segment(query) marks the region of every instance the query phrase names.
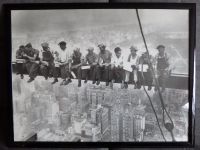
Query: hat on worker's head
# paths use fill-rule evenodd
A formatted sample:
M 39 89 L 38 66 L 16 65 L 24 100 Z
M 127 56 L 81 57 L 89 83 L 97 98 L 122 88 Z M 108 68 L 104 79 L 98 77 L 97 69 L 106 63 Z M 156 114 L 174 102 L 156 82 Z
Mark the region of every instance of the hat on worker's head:
M 46 42 L 45 42 L 40 45 L 43 47 L 49 47 L 49 44 Z
M 32 44 L 30 43 L 29 43 L 24 46 L 27 48 L 32 48 Z
M 20 49 L 24 49 L 26 47 L 24 45 L 20 45 L 19 48 Z
M 80 48 L 76 47 L 75 49 L 74 47 L 74 52 L 79 52 L 80 50 Z
M 165 46 L 163 45 L 158 45 L 157 47 L 158 51 L 160 48 L 165 48 Z
M 132 51 L 138 51 L 137 47 L 133 46 L 131 46 L 130 49 Z
M 100 48 L 105 48 L 106 46 L 102 43 L 97 46 Z
M 94 51 L 94 48 L 92 47 L 87 48 L 88 51 Z
M 64 45 L 68 44 L 64 41 L 62 41 L 57 44 L 59 45 Z

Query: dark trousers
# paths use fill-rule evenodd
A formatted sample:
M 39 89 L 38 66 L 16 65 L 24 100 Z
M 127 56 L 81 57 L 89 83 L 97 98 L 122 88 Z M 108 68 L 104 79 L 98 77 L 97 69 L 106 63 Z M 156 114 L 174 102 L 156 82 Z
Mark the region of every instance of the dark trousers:
M 115 67 L 108 70 L 110 71 L 109 75 L 109 80 L 113 80 L 121 82 L 125 79 L 124 78 L 125 74 L 123 68 L 117 67 Z
M 166 81 L 169 76 L 168 72 L 165 70 L 158 70 L 158 78 L 159 86 L 163 88 L 164 90 L 165 88 Z
M 97 65 L 95 71 L 96 69 L 96 80 L 101 80 L 101 79 L 107 82 L 109 82 L 111 79 L 110 75 L 111 76 L 110 72 L 111 74 L 111 67 L 109 66 L 101 66 Z
M 41 75 L 45 77 L 46 78 L 53 75 L 53 72 L 54 66 L 52 65 L 47 66 L 47 65 L 42 64 L 41 63 L 40 68 Z
M 60 75 L 61 73 L 60 69 L 61 71 L 60 67 L 53 67 L 53 77 L 57 79 Z
M 34 62 L 27 62 L 26 64 L 26 68 L 29 74 L 29 77 L 34 79 L 38 74 L 39 72 L 40 67 L 39 64 L 38 64 Z
M 138 71 L 138 86 L 141 87 L 141 85 L 153 86 L 152 85 L 153 81 L 153 77 L 151 72 L 149 69 L 147 72 L 143 72 L 143 74 L 142 76 L 142 72 Z
M 70 74 L 71 76 L 69 69 L 69 64 L 65 64 L 65 65 L 60 66 L 60 74 L 62 79 L 70 78 Z
M 16 63 L 17 74 L 23 75 L 24 73 L 24 71 L 26 67 L 24 63 Z
M 81 67 L 78 67 L 77 70 L 77 77 L 80 81 L 83 77 L 85 79 L 89 79 L 91 76 L 91 80 L 93 80 L 93 82 L 96 78 L 96 65 L 92 65 L 91 64 L 90 69 L 86 69 L 82 70 Z

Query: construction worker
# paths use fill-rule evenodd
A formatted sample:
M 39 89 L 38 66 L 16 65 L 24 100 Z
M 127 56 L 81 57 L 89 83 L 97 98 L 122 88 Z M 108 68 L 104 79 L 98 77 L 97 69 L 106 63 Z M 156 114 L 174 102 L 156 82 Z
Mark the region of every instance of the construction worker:
M 96 71 L 96 66 L 98 61 L 98 57 L 97 54 L 94 53 L 94 48 L 92 47 L 90 47 L 86 50 L 88 50 L 88 52 L 83 61 L 81 65 L 83 66 L 87 66 L 89 68 L 83 69 L 79 69 L 78 75 L 79 83 L 78 85 L 80 88 L 81 84 L 81 79 L 83 75 L 85 76 L 85 80 L 84 83 L 87 83 L 88 78 L 91 77 L 94 83 L 97 72 Z
M 166 81 L 169 76 L 170 72 L 169 68 L 170 66 L 168 54 L 165 51 L 165 46 L 163 45 L 159 45 L 157 46 L 158 52 L 158 53 L 155 58 L 156 65 L 154 66 L 156 66 L 156 70 L 158 79 L 159 85 L 162 89 L 161 88 L 161 92 L 164 92 L 165 91 L 165 87 Z M 157 90 L 156 87 L 155 90 Z
M 49 44 L 45 42 L 46 43 L 42 43 L 41 45 L 43 50 L 42 53 L 42 58 L 40 62 L 41 63 L 40 67 L 40 71 L 41 73 L 45 78 L 47 81 L 50 71 L 51 70 L 52 70 L 54 66 L 53 63 L 54 59 L 53 55 L 50 50 L 49 45 Z
M 16 60 L 17 58 L 16 63 L 17 74 L 20 74 L 21 79 L 25 78 L 24 77 L 23 72 L 24 74 L 24 69 L 25 65 L 24 64 L 22 61 L 18 61 L 18 59 L 22 59 L 23 60 L 24 59 L 23 55 L 25 52 L 25 47 L 26 46 L 23 45 L 19 46 L 19 48 L 16 52 Z
M 83 59 L 82 54 L 80 51 L 80 48 L 75 48 L 72 55 L 72 60 L 71 71 L 73 71 L 73 74 L 74 72 L 78 79 L 78 87 L 82 86 L 81 85 L 81 76 L 82 78 L 81 73 L 81 67 L 83 63 Z
M 121 88 L 124 88 L 124 73 L 123 66 L 124 60 L 124 56 L 123 56 L 121 51 L 122 51 L 120 47 L 116 47 L 114 50 L 115 54 L 113 56 L 112 54 L 111 61 L 111 72 L 109 73 L 110 77 L 109 75 L 109 80 L 111 81 L 110 86 L 112 90 L 113 88 L 113 83 L 117 80 L 119 80 L 121 83 Z
M 23 53 L 23 57 L 26 59 L 25 66 L 26 64 L 26 68 L 29 74 L 30 79 L 27 82 L 29 83 L 33 81 L 36 77 L 38 75 L 40 66 L 39 67 L 40 60 L 39 55 L 39 51 L 33 48 L 32 49 L 32 45 L 33 44 L 29 43 L 25 46 L 25 50 L 26 48 L 24 55 Z
M 140 89 L 141 87 L 141 85 L 146 85 L 148 86 L 148 90 L 151 90 L 152 88 L 153 78 L 152 71 L 150 67 L 151 64 L 153 60 L 152 61 L 152 57 L 151 54 L 148 58 L 148 54 L 149 53 L 145 52 L 140 56 L 139 60 L 138 69 L 138 83 L 137 88 Z
M 68 51 L 66 45 L 68 44 L 64 41 L 60 41 L 58 45 L 59 45 L 59 49 L 55 52 L 57 56 L 57 57 L 54 62 L 54 63 L 59 65 L 59 67 L 55 67 L 54 72 L 54 80 L 52 84 L 56 83 L 57 81 L 58 83 L 58 76 L 56 75 L 60 74 L 57 72 L 59 71 L 58 68 L 60 69 L 60 73 L 61 77 L 63 80 L 60 84 L 61 85 L 66 85 L 70 83 L 71 81 L 72 83 L 71 78 L 71 73 L 69 72 L 71 72 L 70 68 L 71 70 L 71 65 L 72 61 L 71 54 L 69 50 Z
M 128 60 L 126 60 L 130 63 L 132 70 L 132 72 L 129 71 L 125 71 L 125 84 L 124 82 L 125 88 L 128 88 L 128 83 L 130 80 L 130 74 L 132 73 L 133 77 L 133 81 L 135 85 L 134 89 L 135 88 L 136 90 L 138 82 L 138 78 L 137 76 L 138 72 L 139 56 L 137 54 L 138 49 L 136 47 L 132 46 L 130 48 L 130 53 L 128 57 Z
M 106 46 L 103 44 L 99 44 L 98 46 L 100 50 L 98 57 L 98 65 L 96 67 L 96 80 L 94 80 L 93 84 L 95 84 L 95 82 L 98 86 L 100 83 L 100 79 L 102 79 L 102 76 L 106 82 L 106 86 L 110 85 L 109 84 L 109 72 L 111 60 L 112 53 L 110 51 L 106 50 Z M 97 80 L 97 83 L 96 82 Z

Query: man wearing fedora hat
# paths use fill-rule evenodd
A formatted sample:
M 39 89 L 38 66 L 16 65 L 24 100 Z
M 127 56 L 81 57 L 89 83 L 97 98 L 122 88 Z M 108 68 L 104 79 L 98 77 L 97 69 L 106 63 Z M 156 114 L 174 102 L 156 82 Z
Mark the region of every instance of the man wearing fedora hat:
M 50 72 L 50 70 L 52 70 L 54 66 L 53 65 L 54 58 L 50 50 L 49 45 L 47 42 L 45 42 L 41 44 L 43 50 L 42 51 L 42 58 L 40 62 L 41 62 L 40 69 L 41 74 L 45 77 L 46 81 L 47 80 Z
M 111 60 L 112 53 L 110 51 L 106 50 L 106 46 L 103 44 L 99 44 L 98 46 L 100 50 L 98 57 L 98 65 L 96 67 L 96 79 L 97 83 L 95 84 L 99 85 L 100 83 L 100 81 L 104 74 L 104 79 L 106 82 L 106 86 L 110 85 L 109 84 L 109 72 Z M 93 85 L 95 82 L 94 80 Z
M 81 84 L 81 80 L 84 75 L 85 79 L 84 83 L 87 83 L 87 80 L 91 77 L 92 80 L 95 81 L 96 74 L 96 70 L 95 70 L 97 63 L 98 58 L 97 54 L 94 53 L 94 48 L 92 47 L 90 47 L 86 50 L 88 50 L 88 53 L 86 55 L 82 60 L 81 66 L 78 71 L 78 80 L 79 78 L 78 85 L 80 88 Z M 84 69 L 80 68 L 83 66 L 88 66 L 89 68 Z
M 124 84 L 125 88 L 128 88 L 128 83 L 130 79 L 129 76 L 130 78 L 130 73 L 132 73 L 133 79 L 134 85 L 135 83 L 135 88 L 137 88 L 138 79 L 137 74 L 138 69 L 139 57 L 137 54 L 138 49 L 134 46 L 131 46 L 130 49 L 130 53 L 128 57 L 128 60 L 126 60 L 130 63 L 132 70 L 132 72 L 126 71 L 125 72 L 125 82 Z
M 24 77 L 23 73 L 24 73 L 25 66 L 23 62 L 20 62 L 16 61 L 17 74 L 20 74 L 21 79 L 25 78 Z M 18 50 L 16 52 L 16 59 L 22 59 L 23 60 L 24 59 L 23 54 L 25 53 L 25 49 L 26 50 L 24 45 L 20 45 Z
M 168 54 L 165 51 L 165 46 L 163 45 L 158 45 L 157 47 L 158 53 L 155 58 L 156 65 L 155 63 L 155 65 L 158 78 L 159 86 L 161 86 L 162 87 L 161 92 L 164 92 L 165 90 L 166 79 L 168 78 L 170 72 L 169 70 L 169 66 L 170 66 Z M 157 90 L 156 87 L 155 90 Z

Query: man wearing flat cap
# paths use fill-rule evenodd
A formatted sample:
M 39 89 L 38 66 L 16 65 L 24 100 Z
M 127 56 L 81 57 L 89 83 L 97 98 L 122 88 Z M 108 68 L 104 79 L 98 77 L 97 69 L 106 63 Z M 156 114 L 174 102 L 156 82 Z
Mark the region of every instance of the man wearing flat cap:
M 25 78 L 24 77 L 23 73 L 24 73 L 25 66 L 23 62 L 21 61 L 16 61 L 17 74 L 20 74 L 21 79 Z M 25 47 L 26 46 L 23 45 L 19 46 L 19 48 L 16 52 L 16 59 L 19 60 L 23 60 L 24 59 L 23 55 L 25 52 Z
M 86 69 L 81 69 L 80 67 L 78 74 L 78 80 L 79 78 L 78 85 L 80 88 L 81 84 L 81 80 L 84 75 L 85 79 L 84 83 L 87 83 L 88 78 L 89 78 L 90 76 L 94 83 L 95 81 L 96 73 L 97 73 L 95 69 L 97 64 L 98 58 L 97 54 L 94 53 L 94 48 L 92 47 L 90 47 L 86 50 L 88 50 L 88 52 L 85 57 L 82 63 L 82 66 L 87 66 L 90 68 Z
M 128 57 L 128 60 L 126 60 L 130 63 L 132 70 L 132 72 L 126 71 L 125 72 L 125 82 L 124 84 L 125 88 L 128 88 L 128 83 L 130 79 L 130 75 L 132 75 L 134 84 L 135 84 L 135 90 L 137 87 L 138 79 L 137 74 L 139 61 L 139 57 L 137 53 L 138 49 L 134 46 L 131 46 L 130 49 L 130 53 Z
M 54 58 L 50 50 L 49 45 L 49 44 L 45 42 L 41 44 L 42 48 L 42 57 L 41 61 L 40 70 L 41 73 L 45 78 L 47 81 L 50 72 L 53 68 L 53 64 Z
M 93 84 L 97 81 L 96 85 L 97 84 L 98 85 L 100 84 L 100 80 L 102 79 L 103 76 L 103 78 L 106 82 L 106 86 L 110 85 L 109 84 L 109 72 L 111 60 L 112 53 L 110 51 L 106 50 L 106 46 L 103 44 L 99 44 L 98 46 L 100 50 L 98 57 L 98 65 L 96 66 L 96 70 L 97 74 L 96 75 L 96 79 L 93 83 Z
M 39 55 L 39 51 L 33 48 L 31 43 L 28 43 L 25 47 L 26 51 L 27 52 L 23 54 L 23 56 L 26 60 L 26 63 L 25 63 L 27 71 L 28 71 L 30 79 L 27 81 L 28 83 L 33 81 L 36 77 L 38 75 L 40 66 L 39 67 L 40 60 Z
M 77 77 L 79 82 L 78 83 L 79 88 L 81 85 L 80 80 L 81 82 L 81 67 L 84 62 L 84 59 L 81 52 L 80 53 L 80 48 L 76 47 L 78 48 L 76 48 L 73 50 L 72 59 L 72 64 L 71 69 L 73 72 L 74 73 L 75 73 Z
M 52 84 L 56 83 L 57 81 L 58 83 L 58 76 L 59 72 L 57 71 L 61 71 L 60 72 L 61 77 L 63 80 L 60 85 L 66 85 L 70 83 L 71 81 L 71 77 L 70 79 L 71 74 L 70 72 L 72 60 L 70 51 L 68 50 L 67 49 L 66 45 L 68 44 L 64 41 L 62 41 L 58 43 L 59 47 L 57 51 L 55 52 L 56 54 L 56 58 L 54 62 L 55 64 L 59 64 L 59 68 L 57 67 L 55 67 L 54 72 L 54 80 Z
M 165 51 L 165 46 L 163 45 L 158 45 L 157 47 L 158 53 L 155 58 L 155 63 L 156 63 L 155 65 L 158 78 L 159 86 L 161 86 L 162 87 L 161 92 L 164 92 L 165 90 L 166 79 L 168 78 L 170 72 L 169 70 L 169 66 L 170 66 L 168 54 Z M 155 90 L 157 90 L 156 87 Z

